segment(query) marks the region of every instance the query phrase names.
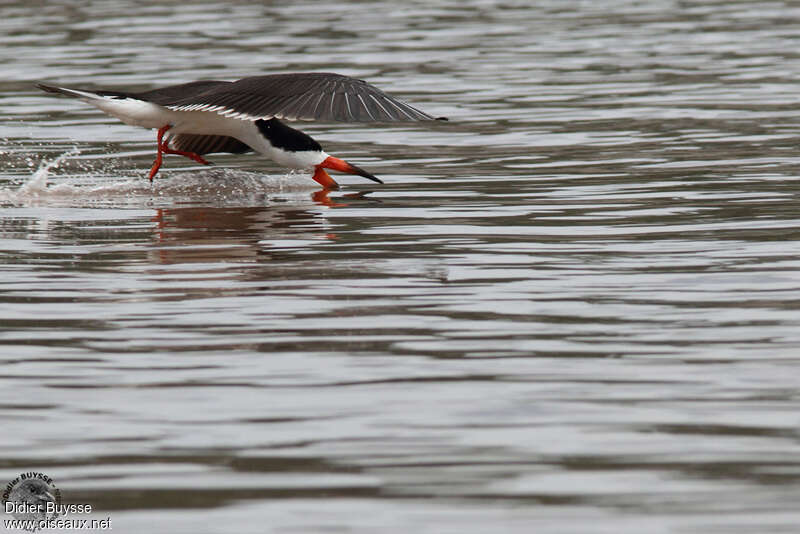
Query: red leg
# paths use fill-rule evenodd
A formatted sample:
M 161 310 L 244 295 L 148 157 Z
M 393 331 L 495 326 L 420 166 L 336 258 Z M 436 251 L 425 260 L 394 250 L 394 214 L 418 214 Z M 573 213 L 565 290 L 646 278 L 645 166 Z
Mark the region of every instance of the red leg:
M 174 150 L 168 147 L 168 141 L 165 141 L 162 146 L 162 152 L 165 154 L 175 154 L 183 156 L 191 159 L 199 163 L 206 165 L 211 165 L 211 163 L 203 158 L 202 156 L 193 152 L 182 151 L 178 150 Z
M 163 141 L 162 141 L 164 133 L 172 127 L 168 124 L 158 129 L 157 134 L 157 154 L 156 159 L 153 164 L 150 171 L 149 176 L 150 183 L 152 182 L 154 177 L 157 173 L 162 163 Z

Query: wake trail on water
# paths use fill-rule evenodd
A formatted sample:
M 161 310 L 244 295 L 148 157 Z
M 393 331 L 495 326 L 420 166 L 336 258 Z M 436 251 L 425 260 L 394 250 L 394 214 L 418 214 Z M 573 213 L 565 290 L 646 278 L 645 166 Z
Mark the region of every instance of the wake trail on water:
M 219 168 L 173 172 L 150 183 L 145 176 L 102 183 L 97 182 L 109 178 L 90 175 L 53 176 L 52 172 L 66 160 L 80 154 L 80 149 L 74 148 L 50 160 L 43 160 L 30 177 L 20 187 L 0 187 L 0 203 L 17 205 L 38 204 L 69 205 L 73 206 L 102 204 L 141 205 L 184 203 L 261 203 L 273 196 L 280 196 L 285 199 L 287 195 L 303 193 L 302 198 L 307 199 L 307 193 L 319 187 L 300 173 L 291 172 L 285 175 L 271 176 L 237 169 Z M 56 179 L 58 183 L 50 183 Z

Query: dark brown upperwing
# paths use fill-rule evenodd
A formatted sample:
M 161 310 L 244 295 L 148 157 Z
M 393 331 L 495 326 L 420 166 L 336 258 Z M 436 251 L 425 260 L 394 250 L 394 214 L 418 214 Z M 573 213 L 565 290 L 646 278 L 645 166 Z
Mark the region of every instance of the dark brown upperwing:
M 233 82 L 225 81 L 203 80 L 165 87 L 139 93 L 128 93 L 131 97 L 161 105 L 166 105 L 177 100 L 185 98 L 192 98 L 210 90 L 231 84 Z
M 432 120 L 436 118 L 388 95 L 379 89 L 361 80 L 333 73 L 290 73 L 251 77 L 232 82 L 195 82 L 140 94 L 156 103 L 174 110 L 185 111 L 193 110 L 210 111 L 247 120 L 270 119 L 339 121 L 360 122 L 388 122 Z
M 170 145 L 173 149 L 190 152 L 201 155 L 212 153 L 225 152 L 239 154 L 253 150 L 250 146 L 232 137 L 216 135 L 178 134 L 170 137 Z

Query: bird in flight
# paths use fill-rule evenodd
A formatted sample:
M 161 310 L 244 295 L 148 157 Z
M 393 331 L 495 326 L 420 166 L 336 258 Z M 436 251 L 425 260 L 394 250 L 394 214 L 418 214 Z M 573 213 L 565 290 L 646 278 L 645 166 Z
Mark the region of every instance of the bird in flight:
M 237 154 L 254 151 L 288 168 L 313 171 L 312 178 L 326 189 L 338 189 L 338 185 L 325 169 L 357 175 L 379 183 L 383 182 L 365 170 L 326 153 L 318 142 L 305 133 L 287 125 L 284 121 L 308 120 L 354 122 L 386 122 L 448 120 L 443 117 L 435 117 L 392 97 L 365 81 L 338 74 L 313 72 L 278 74 L 249 77 L 234 81 L 201 80 L 137 93 L 108 90 L 85 90 L 38 84 L 39 89 L 80 99 L 128 124 L 157 130 L 157 155 L 148 175 L 151 182 L 161 166 L 164 154 L 178 154 L 203 164 L 210 164 L 203 156 L 210 153 L 224 152 Z

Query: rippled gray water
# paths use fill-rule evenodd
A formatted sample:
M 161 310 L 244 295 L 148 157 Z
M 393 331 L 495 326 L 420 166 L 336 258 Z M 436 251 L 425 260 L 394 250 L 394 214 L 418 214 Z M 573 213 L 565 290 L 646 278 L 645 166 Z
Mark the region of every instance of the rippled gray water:
M 89 503 L 120 532 L 571 532 L 797 532 L 800 489 L 798 362 L 800 355 L 800 220 L 797 214 L 800 9 L 790 2 L 552 2 L 295 3 L 260 6 L 247 3 L 61 2 L 1 4 L 0 32 L 0 480 L 31 469 L 52 475 L 67 501 Z M 139 89 L 191 80 L 299 70 L 328 70 L 361 77 L 431 113 L 451 116 L 450 124 L 385 126 L 309 124 L 306 129 L 330 152 L 362 166 L 386 180 L 384 187 L 347 177 L 342 191 L 320 196 L 313 181 L 255 157 L 216 155 L 211 171 L 172 155 L 152 189 L 145 179 L 155 148 L 154 133 L 123 125 L 80 103 L 37 92 L 32 83 Z

